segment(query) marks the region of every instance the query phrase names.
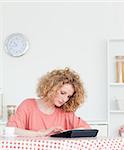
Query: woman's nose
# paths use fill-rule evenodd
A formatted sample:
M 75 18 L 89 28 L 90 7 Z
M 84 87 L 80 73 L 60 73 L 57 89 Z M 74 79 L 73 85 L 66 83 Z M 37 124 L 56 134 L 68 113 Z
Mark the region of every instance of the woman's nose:
M 63 98 L 63 101 L 67 101 L 68 100 L 68 96 L 65 95 Z

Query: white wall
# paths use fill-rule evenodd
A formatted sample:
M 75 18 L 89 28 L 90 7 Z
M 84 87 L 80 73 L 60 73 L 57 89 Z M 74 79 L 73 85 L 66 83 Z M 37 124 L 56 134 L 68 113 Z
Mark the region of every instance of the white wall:
M 23 56 L 18 58 L 14 58 L 10 56 L 3 52 L 3 74 L 4 80 L 3 84 L 5 103 L 8 104 L 14 104 L 18 105 L 22 100 L 28 97 L 32 97 L 36 96 L 35 91 L 36 86 L 38 78 L 45 73 L 50 70 L 57 68 L 61 68 L 68 66 L 77 71 L 80 75 L 84 83 L 87 92 L 87 96 L 86 103 L 79 109 L 77 113 L 82 117 L 89 121 L 95 120 L 98 121 L 105 121 L 107 118 L 107 107 L 106 89 L 107 85 L 106 60 L 106 39 L 113 37 L 123 37 L 124 33 L 124 4 L 122 3 L 76 3 L 33 3 L 14 3 L 2 3 L 3 7 L 3 19 L 2 23 L 3 29 L 2 28 L 3 43 L 9 34 L 16 32 L 20 32 L 26 35 L 30 42 L 30 50 Z

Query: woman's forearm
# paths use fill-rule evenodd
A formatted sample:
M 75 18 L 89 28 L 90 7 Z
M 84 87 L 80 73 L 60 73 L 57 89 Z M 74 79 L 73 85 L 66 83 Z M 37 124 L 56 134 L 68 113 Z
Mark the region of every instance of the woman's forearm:
M 43 131 L 41 132 L 37 131 L 27 130 L 19 128 L 16 127 L 15 129 L 15 133 L 16 135 L 25 136 L 45 136 L 45 132 Z
M 54 127 L 50 128 L 43 130 L 45 129 L 37 131 L 29 130 L 24 129 L 15 127 L 15 133 L 16 135 L 25 136 L 50 136 L 52 134 L 63 131 L 64 130 L 60 127 Z

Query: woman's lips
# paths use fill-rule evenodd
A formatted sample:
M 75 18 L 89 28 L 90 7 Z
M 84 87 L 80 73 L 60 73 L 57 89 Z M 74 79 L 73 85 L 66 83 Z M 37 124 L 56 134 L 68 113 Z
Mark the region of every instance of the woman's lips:
M 64 101 L 59 101 L 59 105 L 60 103 L 62 106 L 63 102 Z

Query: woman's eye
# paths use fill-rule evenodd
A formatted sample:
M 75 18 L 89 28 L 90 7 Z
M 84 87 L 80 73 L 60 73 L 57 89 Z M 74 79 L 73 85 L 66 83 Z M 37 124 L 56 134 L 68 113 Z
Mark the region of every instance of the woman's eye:
M 61 91 L 61 94 L 65 94 L 65 92 Z

